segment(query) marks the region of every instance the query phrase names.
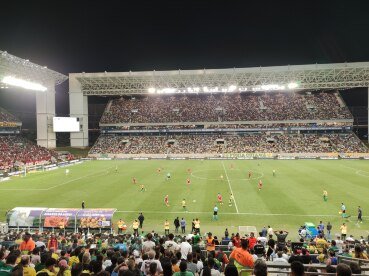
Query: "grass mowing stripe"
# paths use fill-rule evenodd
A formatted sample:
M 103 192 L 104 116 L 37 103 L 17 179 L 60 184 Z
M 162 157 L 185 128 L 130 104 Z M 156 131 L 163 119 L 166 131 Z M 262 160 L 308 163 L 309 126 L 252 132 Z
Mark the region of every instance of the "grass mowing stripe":
M 110 173 L 105 170 L 103 170 L 92 174 L 84 175 L 84 176 L 69 180 L 65 182 L 52 186 L 48 188 L 42 188 L 36 189 L 29 188 L 27 189 L 21 188 L 15 189 L 17 188 L 8 188 L 0 189 L 0 191 L 46 191 L 62 186 L 73 182 L 79 180 L 89 177 L 101 174 L 101 173 L 108 174 L 106 173 Z

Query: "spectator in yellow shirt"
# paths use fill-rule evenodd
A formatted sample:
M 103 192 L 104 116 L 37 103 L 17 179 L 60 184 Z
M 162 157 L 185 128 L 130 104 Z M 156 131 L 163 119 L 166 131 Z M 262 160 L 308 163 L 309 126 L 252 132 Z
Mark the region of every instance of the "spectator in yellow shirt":
M 138 231 L 139 225 L 139 223 L 137 219 L 135 219 L 132 226 L 134 231 L 134 236 L 138 237 L 137 236 L 139 235 Z
M 195 224 L 194 228 L 195 226 L 195 232 L 199 233 L 200 235 L 200 221 L 197 217 L 194 224 Z
M 164 225 L 165 235 L 169 235 L 169 224 L 168 220 L 165 220 Z
M 346 227 L 345 223 L 343 223 L 340 228 L 341 232 L 341 238 L 344 242 L 346 240 L 347 230 L 347 225 Z
M 23 276 L 36 276 L 36 272 L 34 268 L 30 266 L 30 257 L 27 255 L 23 255 L 21 258 L 21 264 L 23 268 Z

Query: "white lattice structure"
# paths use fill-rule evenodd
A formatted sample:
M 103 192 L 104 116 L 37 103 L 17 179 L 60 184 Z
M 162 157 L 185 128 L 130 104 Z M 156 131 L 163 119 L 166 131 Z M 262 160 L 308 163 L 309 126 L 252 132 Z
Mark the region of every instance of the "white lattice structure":
M 56 148 L 56 139 L 55 134 L 52 130 L 52 119 L 55 115 L 55 86 L 58 85 L 68 79 L 68 77 L 62 74 L 47 68 L 47 67 L 38 65 L 29 61 L 12 55 L 4 51 L 0 51 L 0 81 L 6 76 L 10 76 L 33 82 L 36 82 L 48 88 L 45 92 L 36 92 L 36 102 L 37 124 L 37 141 L 38 145 L 50 148 Z
M 303 90 L 346 89 L 360 87 L 369 87 L 369 62 L 358 62 L 354 63 L 319 64 L 264 67 L 221 69 L 184 70 L 162 71 L 126 72 L 80 73 L 69 74 L 70 104 L 71 116 L 79 116 L 83 126 L 83 132 L 71 134 L 71 146 L 88 146 L 88 112 L 87 97 L 91 95 L 100 96 L 142 94 L 171 92 L 176 93 L 234 92 L 255 91 L 263 91 L 265 86 L 272 86 L 272 91 L 277 85 L 277 89 L 297 91 L 295 90 Z M 297 87 L 288 87 L 292 83 L 297 84 Z

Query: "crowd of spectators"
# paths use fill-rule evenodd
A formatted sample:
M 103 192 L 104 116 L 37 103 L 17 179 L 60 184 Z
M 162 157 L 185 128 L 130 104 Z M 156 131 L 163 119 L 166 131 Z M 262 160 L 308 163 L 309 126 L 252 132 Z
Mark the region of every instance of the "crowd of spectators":
M 49 162 L 53 159 L 57 157 L 56 153 L 43 147 L 37 145 L 18 135 L 0 135 L 0 170 L 8 170 L 14 167 L 14 166 L 33 165 Z
M 0 122 L 19 122 L 19 118 L 18 120 L 15 116 L 1 108 L 0 109 Z
M 265 134 L 241 135 L 194 135 L 144 136 L 101 135 L 95 144 L 90 150 L 90 154 L 102 154 L 106 153 L 113 154 L 170 154 L 222 153 L 326 153 L 333 152 L 344 153 L 355 152 L 364 153 L 369 152 L 368 148 L 352 133 L 338 134 L 324 134 L 320 135 L 316 134 L 279 134 L 269 135 Z
M 196 129 L 194 130 L 203 129 L 245 129 L 256 128 L 260 129 L 273 128 L 285 128 L 300 127 L 304 128 L 329 127 L 348 127 L 352 126 L 352 123 L 344 122 L 333 122 L 307 123 L 275 123 L 253 124 L 226 124 L 222 123 L 216 124 L 212 123 L 208 124 L 197 125 L 189 124 L 187 125 L 183 124 L 167 125 L 145 125 L 135 126 L 137 125 L 129 126 L 126 125 L 122 126 L 117 126 L 103 127 L 102 130 L 162 130 L 166 130 L 179 129 L 177 130 L 186 129 Z
M 156 95 L 128 97 L 123 97 L 113 100 L 111 105 L 108 105 L 101 119 L 100 123 L 105 124 L 128 123 L 154 123 L 177 122 L 207 122 L 230 121 L 259 121 L 282 120 L 318 120 L 353 119 L 347 107 L 339 101 L 337 93 L 320 92 L 318 93 L 244 93 L 239 94 L 177 95 Z
M 2 245 L 0 252 L 0 275 L 68 275 L 77 276 L 81 275 L 150 276 L 158 275 L 173 276 L 220 276 L 222 272 L 226 276 L 237 276 L 242 269 L 252 269 L 254 275 L 267 275 L 267 271 L 275 270 L 282 273 L 291 270 L 293 275 L 303 275 L 306 270 L 311 272 L 322 273 L 327 272 L 342 275 L 360 274 L 362 269 L 357 260 L 368 260 L 368 241 L 363 238 L 357 239 L 351 236 L 346 239 L 330 236 L 331 227 L 328 231 L 322 222 L 318 225 L 319 231 L 316 237 L 301 236 L 293 242 L 287 238 L 289 233 L 283 230 L 273 230 L 272 226 L 264 227 L 260 232 L 242 236 L 238 233 L 229 233 L 227 228 L 219 238 L 209 232 L 202 235 L 196 229 L 190 233 L 177 234 L 169 233 L 163 235 L 154 231 L 147 233 L 137 231 L 133 233 L 120 232 L 120 234 L 100 233 L 93 235 L 85 231 L 78 233 L 70 233 L 63 231 L 59 233 L 47 232 L 36 232 L 32 235 L 27 232 L 12 232 L 1 237 Z M 338 263 L 338 255 L 353 260 L 349 267 Z M 312 264 L 319 264 L 319 271 L 314 267 L 303 267 Z M 339 274 L 342 268 L 351 274 Z M 281 266 L 278 268 L 267 268 L 273 264 Z

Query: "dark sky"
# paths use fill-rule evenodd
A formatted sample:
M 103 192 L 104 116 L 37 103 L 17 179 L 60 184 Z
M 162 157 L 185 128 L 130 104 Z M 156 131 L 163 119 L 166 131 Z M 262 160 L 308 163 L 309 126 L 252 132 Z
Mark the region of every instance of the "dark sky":
M 124 71 L 133 70 L 155 70 L 265 66 L 293 64 L 324 63 L 363 61 L 369 61 L 369 1 L 364 0 L 330 1 L 326 0 L 262 1 L 215 1 L 190 0 L 178 1 L 122 1 L 78 1 L 19 1 L 14 0 L 1 2 L 0 31 L 0 49 L 63 73 L 76 72 Z M 67 84 L 57 89 L 57 113 L 68 113 L 67 96 Z M 24 92 L 18 92 L 17 106 L 22 109 L 32 108 L 32 93 Z M 367 103 L 366 93 L 358 91 L 348 100 L 358 104 Z M 14 100 L 9 93 L 0 91 L 0 104 L 7 106 L 9 102 Z

